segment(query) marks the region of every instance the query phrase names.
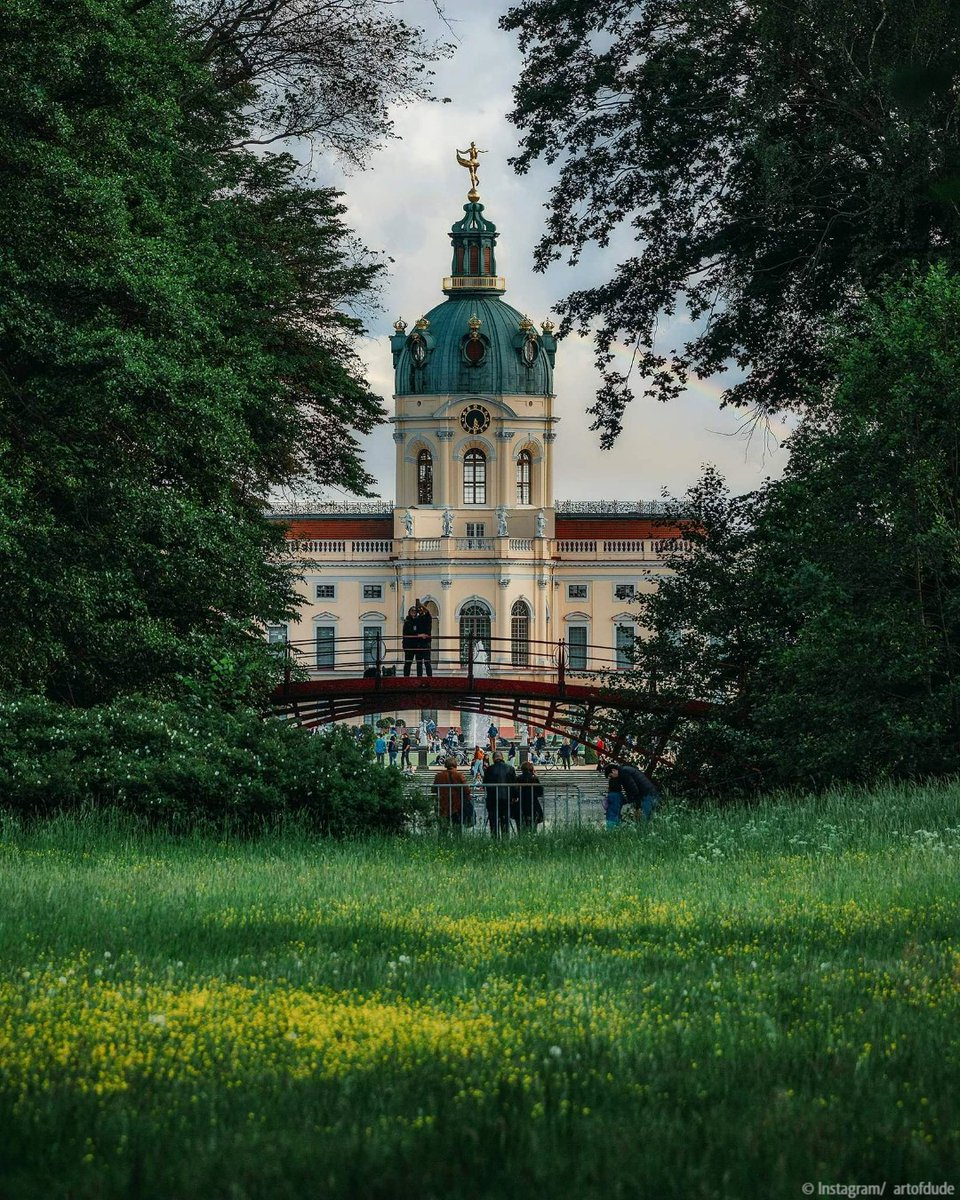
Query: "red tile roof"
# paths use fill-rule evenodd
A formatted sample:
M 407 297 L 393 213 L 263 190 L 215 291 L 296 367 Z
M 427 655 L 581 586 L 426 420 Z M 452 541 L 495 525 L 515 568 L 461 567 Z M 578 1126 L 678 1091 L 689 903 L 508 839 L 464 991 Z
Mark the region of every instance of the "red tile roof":
M 556 516 L 556 538 L 568 540 L 579 539 L 590 540 L 613 539 L 660 539 L 680 536 L 675 524 L 656 517 L 640 517 L 630 514 L 596 514 L 598 515 Z
M 285 519 L 288 537 L 305 540 L 349 539 L 389 539 L 393 537 L 393 517 L 387 513 L 383 516 L 339 515 L 325 515 L 316 517 L 298 517 Z

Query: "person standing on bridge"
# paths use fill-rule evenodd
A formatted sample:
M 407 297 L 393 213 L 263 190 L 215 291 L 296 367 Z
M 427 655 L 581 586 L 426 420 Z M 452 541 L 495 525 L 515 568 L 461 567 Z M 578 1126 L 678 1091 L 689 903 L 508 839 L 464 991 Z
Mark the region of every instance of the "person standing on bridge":
M 483 780 L 486 792 L 486 805 L 491 835 L 496 840 L 504 834 L 509 835 L 510 821 L 510 806 L 514 793 L 516 781 L 516 773 L 513 767 L 505 763 L 503 752 L 498 750 L 494 752 L 492 764 L 485 770 Z
M 417 616 L 415 607 L 411 607 L 403 623 L 402 630 L 402 647 L 404 655 L 404 664 L 403 673 L 405 677 L 409 677 L 419 644 L 419 639 L 417 625 Z
M 565 738 L 558 751 L 558 756 L 562 768 L 566 770 L 571 769 L 571 759 L 572 755 L 571 746 L 569 740 Z
M 432 615 L 417 599 L 414 611 L 415 651 L 418 678 L 424 674 L 428 677 L 432 677 L 431 649 L 432 645 Z

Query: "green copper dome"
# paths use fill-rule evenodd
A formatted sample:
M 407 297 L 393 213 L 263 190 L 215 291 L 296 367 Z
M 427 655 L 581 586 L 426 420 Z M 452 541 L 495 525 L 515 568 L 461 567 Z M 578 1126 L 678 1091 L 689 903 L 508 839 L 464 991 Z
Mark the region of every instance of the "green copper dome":
M 465 217 L 453 225 L 450 235 L 453 246 L 452 274 L 442 284 L 448 299 L 423 316 L 409 333 L 404 323 L 398 320 L 392 342 L 396 395 L 445 394 L 552 394 L 556 344 L 549 321 L 538 332 L 531 321 L 501 299 L 506 281 L 496 274 L 495 245 L 498 236 L 495 225 L 482 215 L 484 206 L 475 200 L 464 205 Z

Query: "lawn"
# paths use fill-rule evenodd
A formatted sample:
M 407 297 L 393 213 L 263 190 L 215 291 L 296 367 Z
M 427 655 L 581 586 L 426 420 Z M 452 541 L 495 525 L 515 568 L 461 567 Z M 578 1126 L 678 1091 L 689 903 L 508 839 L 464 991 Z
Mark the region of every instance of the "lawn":
M 200 836 L 179 840 L 94 820 L 59 821 L 28 831 L 6 822 L 0 849 L 0 1193 L 11 1200 L 222 1197 L 232 1200 L 569 1197 L 797 1198 L 803 1185 L 894 1184 L 960 1184 L 960 787 L 846 793 L 724 812 L 664 810 L 650 827 L 544 835 L 503 844 L 433 837 L 340 844 L 290 836 L 246 843 Z

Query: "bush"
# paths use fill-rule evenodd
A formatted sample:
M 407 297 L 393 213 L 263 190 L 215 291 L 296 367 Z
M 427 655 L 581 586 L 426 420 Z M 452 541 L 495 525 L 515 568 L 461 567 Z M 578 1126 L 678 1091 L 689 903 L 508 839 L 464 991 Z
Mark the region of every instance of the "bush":
M 90 709 L 68 708 L 40 698 L 0 701 L 0 802 L 8 810 L 31 818 L 87 808 L 116 808 L 170 829 L 209 823 L 240 832 L 253 832 L 292 819 L 313 831 L 336 836 L 400 832 L 423 805 L 414 791 L 405 788 L 399 771 L 374 767 L 362 740 L 343 727 L 316 736 L 285 722 L 264 719 L 252 711 L 226 712 L 212 707 L 179 705 L 134 698 Z

